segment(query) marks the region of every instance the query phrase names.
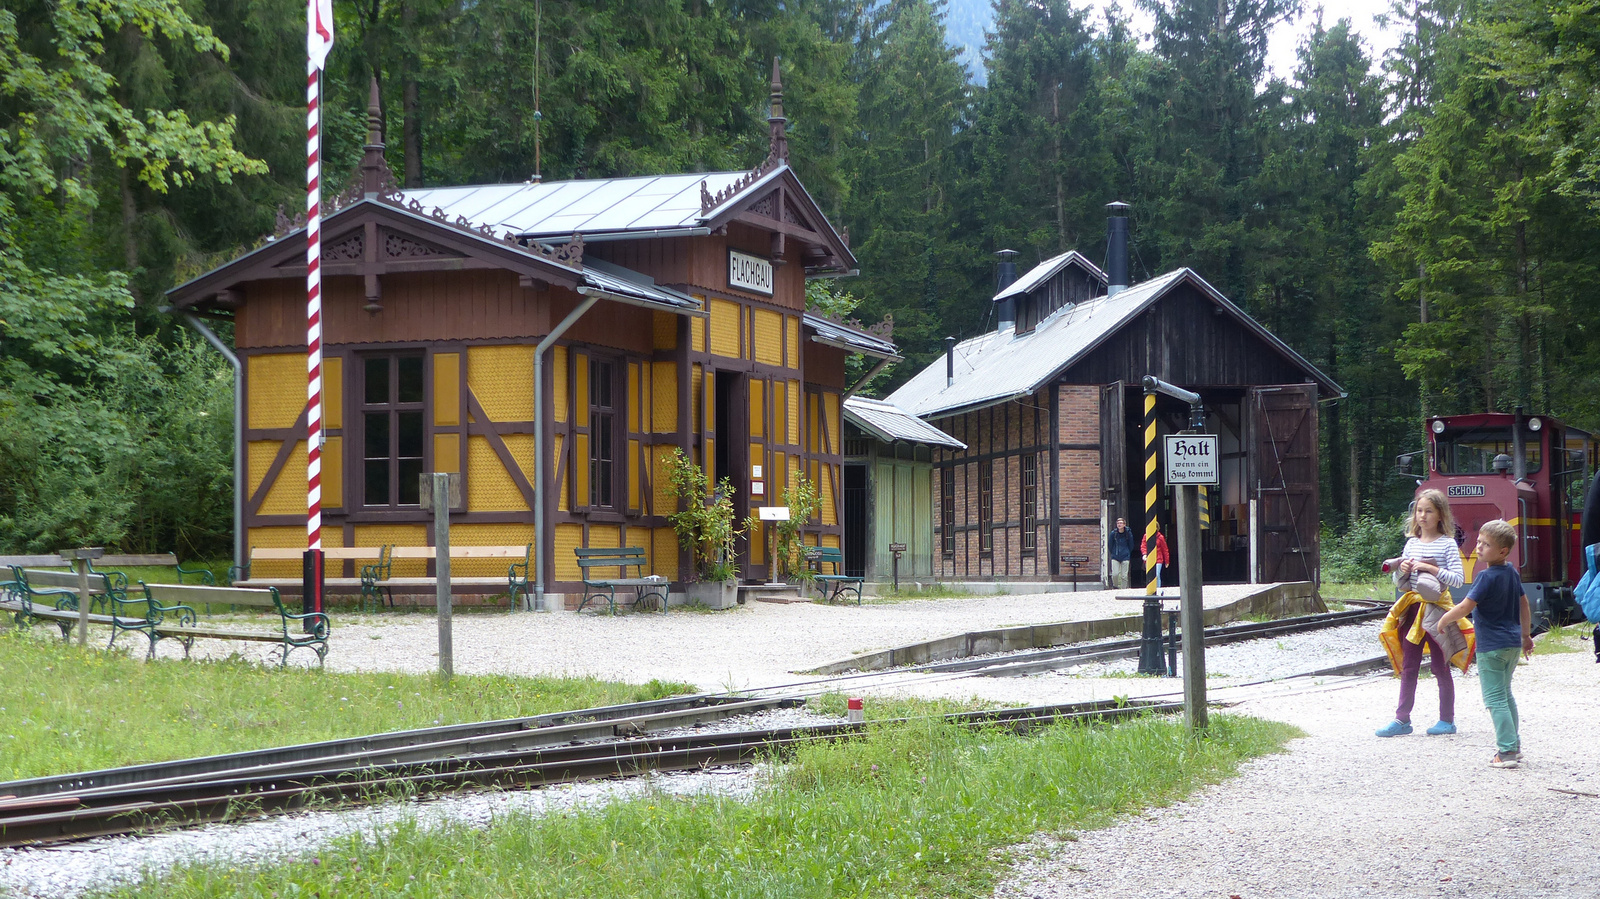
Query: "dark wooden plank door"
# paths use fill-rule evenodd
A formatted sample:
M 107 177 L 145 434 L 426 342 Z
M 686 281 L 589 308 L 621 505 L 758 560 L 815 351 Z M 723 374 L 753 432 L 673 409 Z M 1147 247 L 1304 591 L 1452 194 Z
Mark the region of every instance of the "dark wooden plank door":
M 1249 399 L 1253 480 L 1258 504 L 1259 535 L 1258 579 L 1262 582 L 1318 581 L 1320 568 L 1319 545 L 1319 434 L 1315 384 L 1300 384 L 1250 388 Z

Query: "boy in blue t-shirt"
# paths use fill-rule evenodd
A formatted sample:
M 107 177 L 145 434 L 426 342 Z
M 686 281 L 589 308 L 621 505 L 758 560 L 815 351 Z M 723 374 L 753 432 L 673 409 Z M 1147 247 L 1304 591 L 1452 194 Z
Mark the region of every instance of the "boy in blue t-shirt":
M 1528 658 L 1533 650 L 1530 608 L 1519 575 L 1505 563 L 1516 544 L 1515 529 L 1503 519 L 1485 523 L 1480 529 L 1476 545 L 1478 558 L 1488 566 L 1473 583 L 1466 597 L 1440 619 L 1437 626 L 1441 629 L 1471 613 L 1476 631 L 1477 655 L 1482 696 L 1493 722 L 1498 750 L 1490 764 L 1497 768 L 1516 768 L 1521 761 L 1517 706 L 1511 692 L 1511 679 L 1518 662 L 1518 652 Z

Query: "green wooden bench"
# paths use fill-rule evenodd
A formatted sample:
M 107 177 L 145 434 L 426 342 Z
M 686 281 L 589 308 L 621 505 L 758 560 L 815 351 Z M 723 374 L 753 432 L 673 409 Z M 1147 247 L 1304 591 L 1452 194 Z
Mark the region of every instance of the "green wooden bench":
M 361 592 L 361 607 L 363 611 L 380 611 L 386 602 L 391 609 L 394 605 L 392 586 L 386 582 L 392 577 L 392 562 L 393 544 L 385 544 L 380 547 L 378 560 L 360 568 Z
M 19 626 L 27 626 L 40 621 L 53 623 L 61 630 L 63 639 L 69 639 L 79 620 L 76 573 L 11 567 L 10 579 L 0 583 L 0 610 L 10 612 Z M 149 636 L 149 621 L 144 614 L 134 614 L 131 607 L 139 605 L 139 601 L 130 601 L 106 571 L 87 575 L 92 602 L 106 606 L 108 614 L 92 613 L 86 616 L 89 624 L 110 627 L 112 632 L 108 647 L 114 646 L 116 638 L 126 631 L 136 631 Z M 153 640 L 149 653 L 154 651 Z
M 858 605 L 862 604 L 862 594 L 861 589 L 864 579 L 860 577 L 847 576 L 843 574 L 844 561 L 841 549 L 828 547 L 817 547 L 807 552 L 807 558 L 816 565 L 817 571 L 814 578 L 823 597 L 827 602 L 832 602 L 842 596 L 854 595 Z M 821 572 L 824 564 L 832 564 L 834 573 L 828 574 Z
M 643 548 L 634 547 L 620 548 L 579 548 L 574 550 L 583 576 L 584 594 L 576 611 L 581 611 L 590 600 L 605 597 L 612 615 L 616 610 L 616 590 L 621 589 L 635 590 L 633 605 L 635 609 L 648 609 L 658 602 L 663 614 L 667 608 L 667 579 L 658 575 L 627 577 L 627 568 L 642 568 L 648 564 Z M 613 578 L 594 577 L 591 570 L 596 568 L 618 568 L 619 577 Z
M 297 648 L 307 648 L 316 653 L 320 666 L 324 664 L 331 621 L 325 613 L 296 613 L 286 608 L 276 587 L 262 589 L 192 585 L 142 584 L 145 600 L 164 609 L 187 608 L 191 617 L 174 623 L 166 620 L 150 625 L 149 632 L 153 643 L 166 637 L 182 642 L 187 659 L 195 639 L 209 639 L 262 642 L 277 644 L 280 666 L 286 666 L 290 653 Z M 201 604 L 242 606 L 254 608 L 272 609 L 278 616 L 277 625 L 268 630 L 225 628 L 196 624 L 192 616 L 194 607 Z

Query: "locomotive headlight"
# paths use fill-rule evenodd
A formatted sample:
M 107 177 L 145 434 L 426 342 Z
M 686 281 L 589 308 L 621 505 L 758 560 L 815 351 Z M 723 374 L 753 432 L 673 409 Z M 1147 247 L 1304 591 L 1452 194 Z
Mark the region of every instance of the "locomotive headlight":
M 1432 423 L 1431 428 L 1434 434 L 1442 434 L 1445 429 L 1445 423 L 1441 420 L 1436 419 Z
M 1530 431 L 1537 432 L 1541 430 L 1542 426 L 1542 421 L 1536 417 L 1528 419 L 1527 426 Z

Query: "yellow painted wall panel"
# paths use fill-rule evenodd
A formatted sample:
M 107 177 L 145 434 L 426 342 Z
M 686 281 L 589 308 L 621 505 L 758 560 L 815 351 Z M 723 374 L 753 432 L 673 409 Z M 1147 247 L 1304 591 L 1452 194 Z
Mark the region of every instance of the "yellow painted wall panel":
M 248 548 L 301 549 L 306 548 L 306 531 L 303 524 L 298 527 L 257 527 L 248 529 L 247 538 Z M 251 563 L 251 574 L 252 578 L 268 578 L 299 577 L 302 573 L 302 563 L 298 560 L 281 561 L 260 561 Z M 328 546 L 328 529 L 324 528 L 324 545 Z
M 706 352 L 706 330 L 708 326 L 708 317 L 703 316 L 690 319 L 691 347 L 694 352 Z M 706 299 L 702 296 L 694 296 L 701 304 L 702 308 L 706 308 Z
M 473 436 L 468 439 L 468 498 L 468 508 L 474 511 L 527 511 L 529 508 L 516 484 L 501 462 L 499 457 L 486 437 Z M 531 435 L 519 435 L 526 437 L 531 442 Z
M 247 476 L 246 482 L 249 495 L 254 496 L 281 446 L 281 441 L 248 441 L 246 449 Z
M 557 524 L 554 530 L 552 560 L 555 578 L 561 581 L 580 581 L 582 578 L 574 550 L 582 545 L 583 527 L 579 524 Z
M 751 522 L 749 530 L 749 552 L 751 563 L 756 565 L 765 564 L 767 553 L 767 543 L 769 538 L 766 532 L 766 523 L 761 521 Z
M 820 430 L 818 416 L 818 408 L 817 395 L 813 393 L 808 393 L 806 399 L 806 449 L 813 454 L 818 452 Z
M 532 524 L 502 523 L 483 523 L 479 524 L 451 524 L 451 546 L 525 546 L 535 541 Z M 505 578 L 513 559 L 453 559 L 451 564 L 452 576 Z
M 561 453 L 564 443 L 564 434 L 555 434 L 550 458 L 546 460 L 551 472 L 555 472 L 560 463 Z M 557 493 L 558 511 L 570 511 L 570 506 L 566 488 Z M 554 489 L 555 481 L 553 473 L 547 483 L 547 490 Z
M 785 336 L 787 347 L 787 367 L 797 370 L 800 366 L 800 349 L 801 319 L 793 316 L 786 316 Z
M 821 537 L 822 546 L 836 549 L 841 548 L 840 536 L 836 534 L 826 534 Z
M 305 515 L 307 510 L 307 466 L 305 440 L 295 442 L 295 447 L 275 483 L 268 488 L 268 493 L 260 508 L 260 514 L 277 515 Z
M 573 357 L 573 371 L 574 395 L 573 423 L 579 427 L 589 427 L 589 358 L 587 354 L 574 352 Z
M 783 362 L 783 318 L 778 312 L 762 309 L 753 309 L 754 351 L 755 360 L 762 363 L 781 366 Z
M 324 357 L 323 364 L 323 416 L 325 429 L 343 428 L 342 407 L 343 396 L 342 381 L 342 358 L 336 357 Z
M 658 350 L 671 350 L 677 348 L 677 338 L 678 316 L 674 313 L 654 311 L 652 320 L 654 337 L 653 347 Z
M 434 438 L 434 461 L 433 470 L 439 472 L 460 472 L 461 452 L 461 439 L 459 434 L 436 434 Z
M 595 524 L 590 526 L 588 544 L 589 548 L 617 548 L 621 546 L 620 525 L 605 525 Z M 614 576 L 613 573 L 606 576 Z M 628 576 L 632 576 L 631 571 Z
M 655 456 L 652 468 L 652 485 L 654 489 L 654 497 L 655 511 L 657 515 L 667 515 L 675 513 L 677 509 L 671 490 L 669 463 L 674 447 L 666 445 L 657 445 L 650 448 Z
M 434 421 L 435 425 L 450 426 L 461 424 L 460 407 L 460 359 L 458 353 L 441 353 L 433 355 L 434 375 Z M 435 469 L 443 471 L 456 469 Z
M 468 351 L 468 387 L 492 422 L 531 421 L 533 417 L 532 371 L 534 347 L 525 345 L 471 347 Z
M 787 389 L 786 383 L 782 381 L 772 381 L 771 386 L 771 397 L 772 416 L 769 436 L 769 440 L 774 443 L 786 443 L 787 423 L 788 414 Z
M 790 380 L 788 384 L 787 393 L 789 402 L 788 407 L 788 444 L 795 445 L 800 445 L 800 427 L 802 395 L 801 384 L 798 380 Z
M 573 486 L 572 500 L 574 507 L 583 507 L 590 504 L 589 474 L 589 435 L 579 434 L 573 437 L 574 453 L 571 470 L 571 482 Z
M 717 433 L 722 424 L 716 421 L 715 398 L 715 391 L 716 375 L 714 370 L 708 369 L 704 373 L 703 396 L 703 427 L 700 433 Z
M 710 350 L 712 354 L 732 358 L 739 358 L 741 347 L 740 333 L 741 323 L 741 305 L 733 302 L 714 298 L 710 300 Z
M 640 508 L 641 498 L 641 467 L 638 463 L 640 456 L 640 441 L 631 439 L 628 443 L 628 449 L 626 466 L 628 473 L 628 496 L 627 505 L 630 510 L 636 510 Z
M 368 524 L 355 526 L 353 545 L 361 547 L 378 547 L 385 544 L 400 546 L 428 546 L 428 525 L 418 524 Z M 427 560 L 397 560 L 393 562 L 392 575 L 396 577 L 422 577 L 427 575 Z
M 642 405 L 641 400 L 640 365 L 631 362 L 627 364 L 628 389 L 627 393 L 628 411 L 628 430 L 635 433 L 640 431 L 640 410 Z
M 691 395 L 692 417 L 690 424 L 691 433 L 698 434 L 704 430 L 702 414 L 704 401 L 703 393 L 705 385 L 705 376 L 702 364 L 693 362 L 691 378 Z
M 652 363 L 652 389 L 651 404 L 653 409 L 652 430 L 657 433 L 669 433 L 677 431 L 678 419 L 678 404 L 676 363 L 669 361 Z
M 766 433 L 766 422 L 764 406 L 764 398 L 766 382 L 752 378 L 749 382 L 749 432 L 751 437 L 764 437 Z
M 552 377 L 553 393 L 553 420 L 559 422 L 568 422 L 568 349 L 564 346 L 557 346 L 551 349 L 547 362 Z
M 825 525 L 838 525 L 837 512 L 835 505 L 833 488 L 835 471 L 833 466 L 825 464 L 820 466 L 818 486 L 821 511 L 821 523 Z
M 331 437 L 326 439 L 321 464 L 322 468 L 321 479 L 322 486 L 321 503 L 323 508 L 343 508 L 343 472 L 342 437 Z
M 651 573 L 665 577 L 671 580 L 678 580 L 680 576 L 679 565 L 679 542 L 675 530 L 671 528 L 657 528 L 652 531 L 652 545 L 650 555 Z
M 306 355 L 302 353 L 255 355 L 247 358 L 246 369 L 248 381 L 248 426 L 255 429 L 289 428 L 293 426 L 306 405 Z

